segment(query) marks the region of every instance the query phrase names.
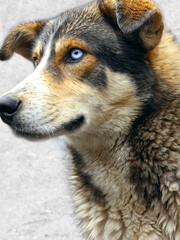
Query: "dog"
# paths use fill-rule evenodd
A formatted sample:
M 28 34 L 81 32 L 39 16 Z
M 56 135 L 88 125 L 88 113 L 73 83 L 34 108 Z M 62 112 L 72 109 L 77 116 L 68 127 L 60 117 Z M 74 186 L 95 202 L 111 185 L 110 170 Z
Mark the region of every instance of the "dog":
M 0 98 L 0 113 L 2 120 L 12 128 L 15 133 L 27 138 L 43 138 L 64 135 L 72 157 L 71 180 L 73 186 L 74 200 L 77 210 L 77 215 L 80 220 L 86 239 L 101 240 L 180 240 L 180 234 L 180 79 L 180 47 L 174 40 L 172 35 L 164 31 L 164 25 L 161 12 L 157 5 L 149 0 L 103 0 L 91 2 L 79 8 L 72 9 L 52 19 L 25 23 L 14 28 L 6 38 L 0 52 L 1 61 L 7 60 L 16 52 L 32 62 L 35 68 L 33 73 L 11 90 Z

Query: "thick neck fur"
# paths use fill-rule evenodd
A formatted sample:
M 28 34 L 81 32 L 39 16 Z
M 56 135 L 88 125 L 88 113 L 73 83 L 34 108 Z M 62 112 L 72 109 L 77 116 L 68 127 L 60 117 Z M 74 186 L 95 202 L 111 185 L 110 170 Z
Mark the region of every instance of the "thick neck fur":
M 157 113 L 144 120 L 147 122 L 134 128 L 132 133 L 130 130 L 129 133 L 123 134 L 120 132 L 114 132 L 110 129 L 107 129 L 103 132 L 102 130 L 89 134 L 83 134 L 79 136 L 70 137 L 69 142 L 77 152 L 81 154 L 83 163 L 83 170 L 91 177 L 91 181 L 102 191 L 104 195 L 110 195 L 113 201 L 113 205 L 115 199 L 120 203 L 122 191 L 128 199 L 132 194 L 147 206 L 151 204 L 152 200 L 161 198 L 161 176 L 164 180 L 163 174 L 165 175 L 179 168 L 180 169 L 178 150 L 179 128 L 179 112 L 178 108 L 180 100 L 176 99 L 171 102 L 167 102 L 168 106 L 164 107 Z M 175 174 L 172 178 L 172 182 L 177 180 L 177 175 Z
M 125 185 L 119 183 L 123 182 L 126 176 L 126 172 L 123 170 L 129 155 L 130 150 L 126 139 L 127 137 L 125 134 L 123 137 L 121 133 L 108 131 L 103 133 L 102 131 L 91 134 L 85 134 L 78 137 L 72 137 L 69 142 L 72 147 L 81 155 L 81 162 L 79 166 L 75 164 L 77 168 L 81 167 L 81 171 L 88 176 L 90 182 L 100 191 L 103 196 L 107 196 L 109 202 L 110 201 L 112 205 L 116 205 L 119 198 L 122 192 Z M 111 196 L 110 199 L 108 196 Z
M 180 157 L 179 152 L 180 140 L 180 102 L 178 93 L 180 74 L 180 55 L 177 51 L 178 45 L 174 44 L 171 36 L 165 35 L 160 45 L 148 55 L 149 63 L 152 67 L 157 75 L 159 82 L 156 91 L 160 96 L 163 91 L 166 98 L 163 97 L 161 108 L 136 125 L 132 125 L 122 134 L 122 129 L 113 131 L 113 128 L 108 128 L 96 130 L 76 136 L 76 135 L 68 137 L 68 142 L 71 147 L 71 151 L 74 159 L 75 171 L 80 177 L 83 183 L 80 188 L 86 186 L 92 190 L 90 194 L 93 200 L 107 207 L 116 207 L 121 213 L 132 210 L 138 214 L 143 214 L 148 217 L 150 208 L 153 221 L 158 221 L 168 236 L 175 236 L 176 230 L 178 231 L 180 211 L 178 205 L 180 202 Z M 169 67 L 173 72 L 165 71 Z M 161 52 L 166 55 L 161 57 Z M 171 43 L 170 49 L 167 47 Z M 92 194 L 96 195 L 94 199 Z M 168 56 L 168 62 L 166 57 L 164 56 Z M 177 58 L 179 61 L 177 65 Z

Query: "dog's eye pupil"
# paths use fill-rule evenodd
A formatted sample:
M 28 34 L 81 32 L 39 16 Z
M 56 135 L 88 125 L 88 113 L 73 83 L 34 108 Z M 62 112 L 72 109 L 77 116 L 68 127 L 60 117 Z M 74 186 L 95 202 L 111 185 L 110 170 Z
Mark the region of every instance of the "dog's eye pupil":
M 79 60 L 83 57 L 84 53 L 84 51 L 80 49 L 76 48 L 78 49 L 72 49 L 70 53 L 70 58 L 73 60 Z

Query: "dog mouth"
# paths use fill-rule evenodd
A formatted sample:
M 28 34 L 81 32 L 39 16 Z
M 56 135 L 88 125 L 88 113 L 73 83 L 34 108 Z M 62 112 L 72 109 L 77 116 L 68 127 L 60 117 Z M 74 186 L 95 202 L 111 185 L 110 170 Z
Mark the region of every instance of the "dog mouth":
M 34 126 L 18 122 L 18 123 L 11 125 L 10 125 L 12 129 L 15 134 L 26 138 L 33 138 L 38 139 L 49 138 L 67 134 L 72 133 L 73 133 L 78 130 L 84 125 L 85 121 L 85 116 L 83 115 L 78 115 L 77 117 L 73 119 L 66 123 L 61 124 L 59 127 L 54 127 L 53 130 L 48 130 L 48 129 L 45 125 L 43 126 Z

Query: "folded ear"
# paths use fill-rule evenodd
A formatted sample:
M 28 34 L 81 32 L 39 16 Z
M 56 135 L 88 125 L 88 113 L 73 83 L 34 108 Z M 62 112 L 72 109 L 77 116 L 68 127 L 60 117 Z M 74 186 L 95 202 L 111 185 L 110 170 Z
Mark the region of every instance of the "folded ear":
M 101 11 L 109 17 L 115 22 L 117 23 L 121 31 L 125 38 L 135 45 L 141 45 L 144 49 L 149 50 L 155 48 L 159 44 L 163 32 L 164 24 L 163 25 L 162 15 L 158 6 L 149 0 L 102 0 L 100 3 L 100 7 Z
M 0 60 L 8 60 L 13 54 L 15 52 L 21 55 L 29 60 L 31 60 L 31 51 L 34 43 L 40 32 L 42 28 L 45 24 L 45 21 L 36 21 L 38 22 L 33 22 L 22 24 L 14 28 L 10 33 L 5 40 L 3 45 L 1 49 L 0 50 Z

